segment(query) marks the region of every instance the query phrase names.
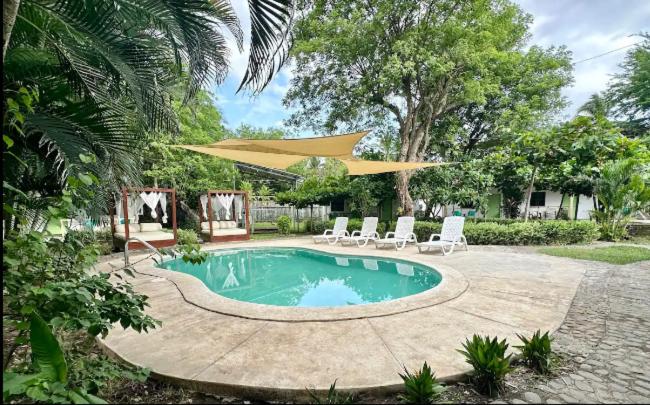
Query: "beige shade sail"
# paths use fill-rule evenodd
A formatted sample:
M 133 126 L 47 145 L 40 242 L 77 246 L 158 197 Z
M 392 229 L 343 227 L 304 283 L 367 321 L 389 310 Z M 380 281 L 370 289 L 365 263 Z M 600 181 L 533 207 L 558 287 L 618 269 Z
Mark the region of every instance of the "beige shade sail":
M 245 139 L 230 139 L 218 142 L 210 145 L 205 146 L 209 148 L 217 148 L 256 152 L 288 154 L 308 156 L 331 157 L 347 157 L 351 158 L 354 147 L 363 137 L 367 135 L 370 131 L 361 131 L 353 133 L 332 136 L 296 139 L 265 140 Z
M 254 152 L 243 150 L 225 149 L 213 147 L 186 145 L 178 145 L 178 147 L 210 155 L 227 159 L 260 166 L 283 170 L 296 163 L 310 156 L 273 153 Z
M 380 161 L 356 160 L 339 159 L 344 163 L 348 170 L 348 175 L 356 175 L 373 174 L 409 170 L 444 165 L 448 163 L 411 162 L 392 162 Z
M 347 167 L 349 175 L 358 175 L 391 172 L 437 166 L 445 163 L 368 161 L 354 158 L 353 153 L 354 146 L 370 131 L 361 131 L 353 133 L 332 136 L 296 139 L 268 140 L 242 139 L 230 139 L 207 145 L 174 145 L 178 147 L 227 159 L 260 166 L 283 170 L 309 157 L 323 157 L 340 159 Z

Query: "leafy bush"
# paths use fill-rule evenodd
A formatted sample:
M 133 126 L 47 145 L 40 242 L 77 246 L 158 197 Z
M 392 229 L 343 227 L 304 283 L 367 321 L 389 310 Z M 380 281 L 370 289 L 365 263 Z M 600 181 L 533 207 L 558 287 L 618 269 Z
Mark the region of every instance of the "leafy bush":
M 356 397 L 352 394 L 348 394 L 344 396 L 339 393 L 336 389 L 336 379 L 330 387 L 327 395 L 325 398 L 321 398 L 314 390 L 307 389 L 307 391 L 312 400 L 311 403 L 314 404 L 351 404 L 356 402 Z
M 408 403 L 421 404 L 433 403 L 436 398 L 446 389 L 438 383 L 433 372 L 426 362 L 425 362 L 421 370 L 416 371 L 415 374 L 411 374 L 405 367 L 405 374 L 400 374 L 400 377 L 403 379 L 406 393 L 399 398 L 404 402 Z
M 505 339 L 499 342 L 495 336 L 491 341 L 490 336 L 482 337 L 474 334 L 471 341 L 468 338 L 463 345 L 464 350 L 457 350 L 466 357 L 466 362 L 473 366 L 472 381 L 480 392 L 488 395 L 493 396 L 503 389 L 503 381 L 505 377 L 512 369 L 510 365 L 510 361 L 511 355 L 505 356 L 508 345 Z
M 199 238 L 197 233 L 193 230 L 177 229 L 177 245 L 199 245 Z
M 564 221 L 554 220 L 525 222 L 520 221 L 503 224 L 492 222 L 474 222 L 470 220 L 465 223 L 464 232 L 469 244 L 480 245 L 527 245 L 588 243 L 598 238 L 599 234 L 597 224 L 590 221 Z M 442 223 L 423 221 L 416 221 L 414 231 L 419 241 L 427 240 L 432 233 L 441 233 Z M 395 225 L 393 221 L 390 228 L 394 230 Z
M 98 245 L 98 248 L 101 255 L 107 255 L 113 253 L 113 241 L 111 229 L 107 228 L 99 231 L 95 231 L 94 236 L 95 234 L 95 239 Z
M 536 371 L 541 374 L 546 374 L 549 370 L 552 351 L 551 348 L 551 343 L 553 340 L 549 335 L 548 331 L 543 335 L 541 335 L 541 331 L 537 330 L 530 339 L 518 334 L 518 338 L 522 341 L 523 345 L 519 346 L 515 346 L 521 353 L 527 364 Z
M 283 216 L 278 217 L 277 222 L 278 232 L 285 235 L 290 234 L 291 230 L 292 221 L 290 217 L 285 215 L 281 215 Z
M 87 392 L 82 388 L 71 388 L 68 383 L 68 366 L 60 345 L 47 324 L 39 315 L 32 312 L 29 325 L 32 360 L 30 367 L 30 373 L 20 374 L 9 372 L 3 372 L 3 401 L 6 403 L 13 398 L 19 396 L 26 396 L 34 401 L 43 402 L 66 403 L 107 403 L 101 399 Z

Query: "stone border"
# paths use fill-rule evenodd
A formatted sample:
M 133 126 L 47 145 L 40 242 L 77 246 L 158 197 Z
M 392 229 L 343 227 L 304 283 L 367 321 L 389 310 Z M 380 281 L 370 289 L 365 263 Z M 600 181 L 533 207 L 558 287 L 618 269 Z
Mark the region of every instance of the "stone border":
M 282 248 L 292 248 L 309 250 L 326 253 L 328 255 L 383 259 L 389 258 L 413 263 L 434 270 L 442 276 L 442 280 L 436 287 L 417 294 L 393 300 L 376 303 L 341 307 L 308 308 L 304 307 L 286 307 L 240 301 L 224 297 L 212 291 L 199 279 L 191 275 L 161 268 L 155 266 L 152 258 L 135 266 L 135 270 L 141 274 L 168 280 L 175 285 L 186 302 L 203 309 L 220 314 L 255 320 L 290 322 L 313 322 L 336 321 L 381 317 L 403 313 L 444 303 L 458 297 L 468 289 L 469 283 L 465 277 L 451 267 L 436 265 L 435 268 L 421 260 L 405 259 L 399 257 L 399 252 L 378 250 L 376 255 L 360 255 L 336 253 L 321 249 L 316 246 L 307 248 L 302 246 L 282 246 Z M 259 247 L 237 247 L 205 250 L 209 252 L 238 249 L 255 249 Z

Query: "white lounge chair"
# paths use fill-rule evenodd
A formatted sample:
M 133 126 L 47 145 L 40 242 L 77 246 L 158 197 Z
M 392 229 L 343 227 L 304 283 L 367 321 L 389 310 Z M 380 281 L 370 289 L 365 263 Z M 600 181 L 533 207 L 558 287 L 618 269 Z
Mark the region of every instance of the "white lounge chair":
M 365 217 L 363 221 L 362 228 L 360 231 L 353 231 L 351 235 L 344 237 L 340 239 L 341 244 L 351 245 L 354 243 L 356 243 L 358 247 L 363 247 L 367 245 L 370 240 L 374 240 L 379 239 L 379 235 L 376 230 L 377 230 L 378 218 L 376 217 Z
M 415 221 L 414 217 L 399 217 L 397 223 L 395 231 L 386 233 L 384 238 L 375 240 L 375 245 L 377 248 L 382 247 L 387 245 L 391 245 L 395 247 L 395 249 L 400 250 L 404 248 L 407 242 L 413 242 L 417 243 L 417 238 L 413 231 Z
M 346 217 L 337 217 L 334 225 L 333 229 L 329 229 L 325 230 L 323 234 L 319 235 L 313 236 L 314 243 L 324 242 L 328 242 L 328 244 L 333 245 L 337 243 L 339 239 L 346 236 L 350 236 L 346 228 L 347 228 L 348 218 Z
M 466 239 L 463 233 L 464 222 L 465 218 L 461 216 L 454 216 L 452 217 L 445 217 L 443 224 L 442 229 L 440 234 L 432 234 L 427 242 L 418 243 L 417 246 L 420 252 L 426 251 L 432 249 L 440 249 L 444 255 L 451 254 L 453 251 L 455 246 L 458 245 L 464 246 L 467 252 L 468 248 Z M 439 238 L 438 240 L 434 240 L 435 236 Z M 446 248 L 450 248 L 447 252 Z

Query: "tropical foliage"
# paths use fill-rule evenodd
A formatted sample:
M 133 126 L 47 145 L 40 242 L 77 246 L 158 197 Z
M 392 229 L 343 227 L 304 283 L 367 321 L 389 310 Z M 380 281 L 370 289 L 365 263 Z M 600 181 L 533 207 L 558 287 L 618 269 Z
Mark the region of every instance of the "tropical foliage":
M 602 168 L 601 174 L 595 185 L 595 191 L 602 206 L 601 210 L 593 212 L 601 227 L 601 232 L 606 239 L 619 240 L 627 234 L 627 225 L 635 212 L 650 209 L 650 160 L 640 161 L 631 159 L 616 161 L 611 161 Z
M 400 396 L 401 400 L 406 403 L 417 404 L 429 404 L 435 401 L 445 389 L 436 379 L 429 365 L 425 362 L 421 370 L 411 373 L 405 367 L 404 374 L 399 374 L 404 382 L 405 393 Z
M 107 403 L 81 388 L 69 388 L 68 383 L 68 367 L 61 347 L 47 324 L 37 313 L 33 312 L 30 317 L 29 327 L 32 356 L 31 368 L 34 372 L 29 374 L 3 373 L 3 401 L 7 402 L 15 396 L 24 395 L 35 401 L 61 403 Z
M 549 333 L 548 331 L 543 335 L 541 335 L 541 331 L 537 330 L 532 336 L 531 338 L 518 334 L 518 336 L 522 343 L 522 345 L 514 347 L 519 350 L 525 362 L 536 371 L 541 374 L 545 374 L 549 372 L 552 352 L 551 345 L 553 338 L 549 337 Z
M 330 386 L 326 396 L 322 397 L 312 389 L 307 389 L 308 394 L 311 398 L 311 404 L 352 404 L 356 402 L 356 397 L 351 394 L 343 394 L 339 392 L 336 388 L 336 380 Z
M 185 132 L 205 143 L 220 138 L 224 131 L 209 97 L 202 89 L 213 83 L 220 83 L 227 73 L 229 52 L 225 35 L 232 35 L 239 49 L 243 49 L 243 34 L 230 2 L 224 1 L 72 1 L 27 0 L 3 2 L 3 77 L 3 268 L 3 327 L 7 333 L 4 362 L 5 399 L 16 397 L 48 402 L 99 402 L 94 396 L 108 378 L 146 378 L 145 373 L 124 370 L 103 357 L 96 358 L 69 343 L 81 336 L 105 336 L 115 323 L 144 333 L 159 324 L 144 313 L 147 297 L 135 292 L 127 280 L 132 271 L 129 267 L 106 274 L 91 271 L 99 253 L 95 238 L 85 233 L 70 232 L 63 241 L 44 231 L 45 225 L 82 213 L 104 214 L 109 193 L 123 185 L 140 185 L 141 171 L 148 163 L 152 181 L 166 181 L 174 175 L 151 163 L 144 149 L 168 154 L 173 135 Z M 252 15 L 250 64 L 240 88 L 260 91 L 283 62 L 287 53 L 292 6 L 290 1 L 249 0 L 249 9 Z M 195 263 L 205 259 L 194 242 L 178 248 L 184 259 Z M 233 166 L 217 162 L 218 171 L 227 172 Z
M 490 396 L 494 396 L 503 389 L 504 377 L 513 370 L 510 365 L 510 361 L 511 355 L 506 356 L 505 354 L 508 347 L 506 340 L 498 341 L 496 336 L 492 339 L 488 336 L 482 337 L 477 335 L 473 335 L 472 340 L 467 339 L 463 346 L 463 350 L 457 350 L 465 356 L 467 362 L 473 367 L 473 371 L 471 379 L 479 391 Z

